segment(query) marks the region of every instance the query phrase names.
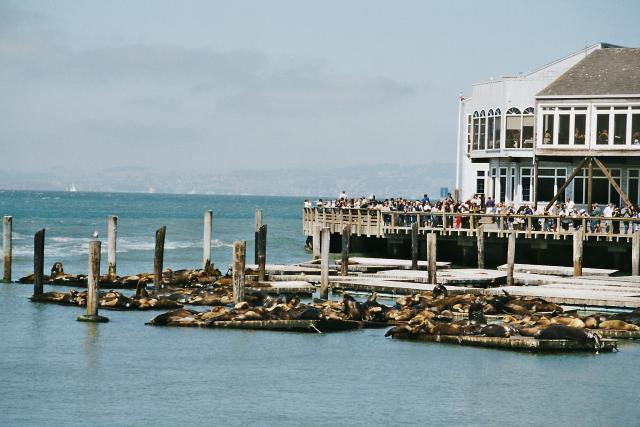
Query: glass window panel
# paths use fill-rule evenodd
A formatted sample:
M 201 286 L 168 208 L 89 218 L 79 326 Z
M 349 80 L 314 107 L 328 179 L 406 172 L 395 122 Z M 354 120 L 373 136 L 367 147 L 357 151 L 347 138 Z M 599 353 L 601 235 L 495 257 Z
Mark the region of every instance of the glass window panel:
M 505 148 L 520 148 L 521 130 L 521 116 L 506 116 L 506 139 Z
M 531 187 L 530 189 L 531 182 L 531 178 L 528 176 L 524 176 L 521 178 L 522 194 L 522 200 L 526 202 L 530 202 L 531 200 Z
M 521 171 L 521 175 L 524 176 L 531 176 L 531 169 L 529 168 L 522 168 Z
M 584 197 L 585 179 L 584 177 L 576 177 L 574 181 L 574 202 L 578 204 L 582 204 L 586 202 Z
M 632 122 L 631 127 L 632 139 L 631 143 L 635 145 L 636 145 L 640 144 L 640 114 L 632 114 Z
M 488 135 L 487 148 L 489 149 L 493 149 L 494 147 L 494 118 L 489 116 L 488 121 L 487 133 Z
M 627 114 L 614 114 L 614 138 L 613 143 L 616 145 L 626 145 L 627 117 Z
M 629 179 L 629 183 L 628 194 L 629 199 L 634 206 L 638 205 L 639 196 L 638 194 L 639 182 L 638 178 L 633 178 L 635 179 Z
M 523 125 L 522 132 L 523 144 L 523 148 L 533 148 L 534 123 L 534 116 L 523 116 Z
M 476 185 L 476 193 L 479 194 L 484 194 L 485 190 L 485 182 L 484 178 L 477 178 Z
M 597 114 L 597 123 L 596 127 L 597 133 L 596 144 L 605 145 L 609 143 L 609 114 Z
M 485 149 L 485 145 L 486 125 L 486 118 L 481 118 L 480 121 L 480 128 L 479 143 L 479 147 L 480 151 Z
M 551 177 L 555 176 L 555 172 L 554 169 L 550 169 L 542 168 L 538 170 L 538 175 L 539 177 L 546 176 L 551 176 Z
M 586 114 L 576 114 L 574 118 L 575 119 L 574 128 L 574 145 L 585 145 L 586 118 Z
M 544 131 L 543 136 L 543 144 L 552 144 L 552 141 L 554 129 L 554 116 L 551 114 L 545 114 L 543 117 L 543 127 Z
M 478 145 L 479 125 L 479 121 L 478 117 L 473 119 L 474 123 L 473 129 L 474 127 L 473 136 L 473 150 L 477 150 L 478 149 Z
M 569 145 L 569 138 L 570 132 L 569 128 L 570 120 L 570 115 L 566 114 L 560 114 L 558 122 L 558 145 Z
M 506 176 L 504 176 L 500 178 L 500 201 L 504 202 L 506 200 L 507 180 Z
M 563 169 L 556 169 L 556 175 L 561 177 L 565 177 L 566 175 L 566 169 L 562 168 Z
M 596 179 L 592 181 L 592 203 L 605 204 L 609 203 L 609 184 L 608 180 L 604 179 Z
M 495 141 L 494 148 L 500 148 L 501 128 L 501 117 L 499 116 L 495 118 Z
M 538 200 L 543 201 L 548 201 L 552 199 L 554 195 L 554 184 L 555 178 L 539 178 L 538 181 L 537 194 Z
M 628 173 L 629 175 L 629 177 L 637 177 L 639 176 L 638 171 L 637 169 L 629 169 Z

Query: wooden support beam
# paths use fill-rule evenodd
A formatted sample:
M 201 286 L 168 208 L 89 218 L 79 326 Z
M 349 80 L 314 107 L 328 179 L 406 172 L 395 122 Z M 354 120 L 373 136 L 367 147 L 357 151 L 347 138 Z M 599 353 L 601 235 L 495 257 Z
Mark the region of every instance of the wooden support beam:
M 585 229 L 581 228 L 573 233 L 573 262 L 574 276 L 577 277 L 582 276 L 582 270 L 583 250 L 584 234 L 584 230 Z
M 569 177 L 565 181 L 558 191 L 545 207 L 546 212 L 560 196 L 582 168 L 589 158 L 585 157 L 576 167 Z
M 533 166 L 534 175 L 533 180 L 533 192 L 534 208 L 533 206 L 534 211 L 537 211 L 538 204 L 538 196 L 537 198 L 538 190 L 538 161 L 536 157 L 534 155 Z
M 631 205 L 630 200 L 609 172 L 603 163 L 597 158 L 593 156 L 593 160 L 607 178 L 612 186 L 624 201 L 625 205 Z
M 349 255 L 350 239 L 350 225 L 345 225 L 342 230 L 341 265 L 341 276 L 348 276 Z
M 97 240 L 92 240 L 89 244 L 88 268 L 87 283 L 86 315 L 78 317 L 76 320 L 90 322 L 107 322 L 108 318 L 98 315 L 99 285 L 100 269 L 101 247 L 101 242 Z
M 427 233 L 427 249 L 428 279 L 430 284 L 437 284 L 437 235 L 434 233 Z
M 587 210 L 589 216 L 591 216 L 592 212 L 592 205 L 593 183 L 593 161 L 591 157 L 589 160 L 588 166 L 587 187 L 587 201 L 588 205 Z
M 3 282 L 7 283 L 11 282 L 12 270 L 12 216 L 3 216 L 3 250 L 4 254 L 3 259 Z
M 233 298 L 234 304 L 244 301 L 245 281 L 246 250 L 246 241 L 235 241 L 233 244 L 233 269 L 232 273 L 233 293 Z
M 266 274 L 266 263 L 267 241 L 267 225 L 263 224 L 260 228 L 258 234 L 259 238 L 258 243 L 258 278 L 259 282 L 264 282 Z
M 485 259 L 484 252 L 485 254 L 484 231 L 484 226 L 480 225 L 477 229 L 476 233 L 477 243 L 477 265 L 479 269 L 485 269 Z
M 163 276 L 162 278 L 163 267 L 164 247 L 166 230 L 166 226 L 163 226 L 156 231 L 155 249 L 154 256 L 154 286 L 157 288 L 161 288 L 163 284 Z
M 207 209 L 204 213 L 203 236 L 203 258 L 202 267 L 205 272 L 212 270 L 211 253 L 212 227 L 212 221 L 213 215 L 211 209 Z
M 254 242 L 254 263 L 258 265 L 258 243 L 257 245 L 259 229 L 262 225 L 262 210 L 260 209 L 256 209 L 255 214 L 255 232 L 254 237 L 255 235 Z
M 516 233 L 513 231 L 508 234 L 507 260 L 507 286 L 514 286 L 514 267 L 515 261 L 516 239 Z
M 107 222 L 107 239 L 108 249 L 107 247 L 108 255 L 108 265 L 107 276 L 112 280 L 116 278 L 117 274 L 116 254 L 117 240 L 117 226 L 118 216 L 109 216 Z
M 42 229 L 35 233 L 34 238 L 34 296 L 42 295 L 44 282 L 44 257 L 45 235 L 45 229 Z
M 321 246 L 320 244 L 321 254 L 320 258 L 321 260 L 321 270 L 320 297 L 324 299 L 328 299 L 329 281 L 329 260 L 330 238 L 330 229 L 324 226 L 321 232 Z
M 315 260 L 320 259 L 321 251 L 321 234 L 322 226 L 318 223 L 314 223 L 312 230 L 312 243 L 313 259 Z
M 411 270 L 418 270 L 418 257 L 419 251 L 418 230 L 418 221 L 412 224 L 411 231 L 411 253 L 412 257 Z
M 633 232 L 632 239 L 632 276 L 640 276 L 640 230 Z

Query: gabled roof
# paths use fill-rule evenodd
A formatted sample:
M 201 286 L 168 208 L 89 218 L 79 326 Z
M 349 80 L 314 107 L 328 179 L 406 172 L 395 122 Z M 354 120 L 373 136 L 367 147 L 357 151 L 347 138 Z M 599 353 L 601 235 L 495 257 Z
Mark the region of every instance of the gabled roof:
M 627 95 L 640 95 L 640 48 L 611 48 L 607 47 L 593 51 L 582 60 L 568 70 L 539 93 L 536 97 L 578 96 Z

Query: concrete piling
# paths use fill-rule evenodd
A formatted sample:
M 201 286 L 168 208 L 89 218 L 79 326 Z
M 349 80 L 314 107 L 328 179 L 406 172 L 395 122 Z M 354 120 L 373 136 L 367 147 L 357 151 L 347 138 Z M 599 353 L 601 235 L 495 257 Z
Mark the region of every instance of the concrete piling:
M 477 227 L 477 232 L 476 236 L 477 240 L 477 265 L 479 269 L 485 269 L 485 254 L 484 256 L 485 250 L 484 231 L 484 227 L 485 226 L 481 225 Z
M 232 278 L 233 286 L 233 298 L 234 304 L 244 301 L 245 281 L 246 250 L 246 241 L 235 241 L 233 244 L 233 274 Z
M 418 270 L 418 256 L 419 252 L 418 231 L 418 222 L 412 223 L 411 232 L 411 251 L 412 258 L 411 270 Z
M 320 259 L 321 245 L 321 230 L 322 228 L 320 224 L 314 223 L 312 230 L 312 241 L 313 259 L 315 260 Z

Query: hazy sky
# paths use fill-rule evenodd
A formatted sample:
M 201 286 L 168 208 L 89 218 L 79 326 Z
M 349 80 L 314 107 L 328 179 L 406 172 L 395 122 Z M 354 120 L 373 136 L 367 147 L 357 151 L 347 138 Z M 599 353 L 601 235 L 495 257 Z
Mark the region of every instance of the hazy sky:
M 503 2 L 351 1 L 8 1 L 0 0 L 0 145 L 4 169 L 27 170 L 66 168 L 153 167 L 185 172 L 198 171 L 333 165 L 368 165 L 386 162 L 415 164 L 436 161 L 454 162 L 458 92 L 469 93 L 472 82 L 529 70 L 598 41 L 640 47 L 640 1 L 507 1 Z

